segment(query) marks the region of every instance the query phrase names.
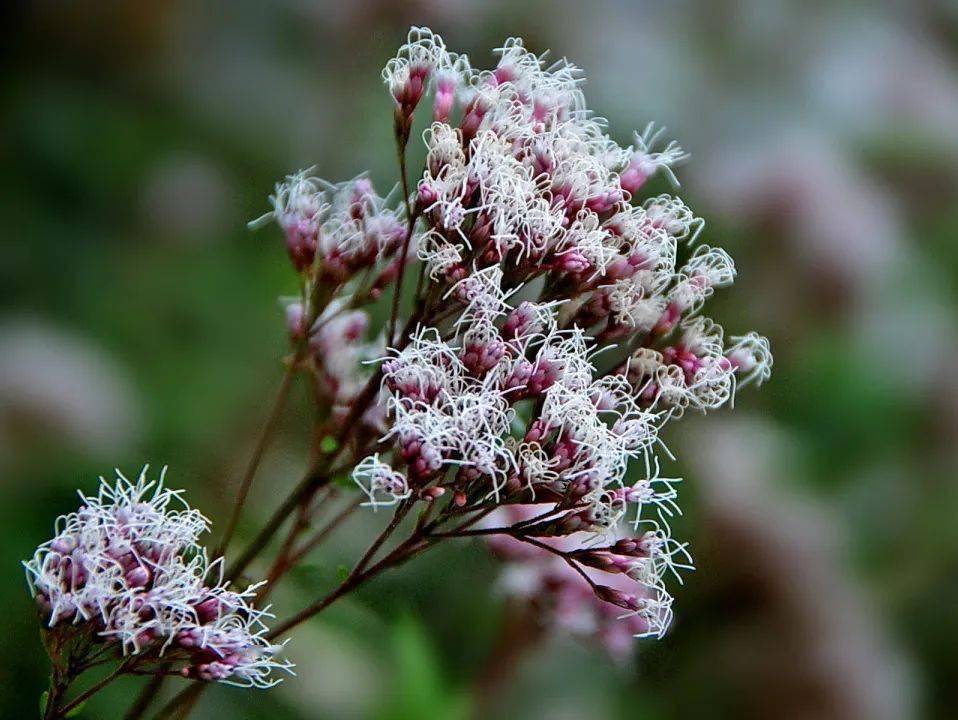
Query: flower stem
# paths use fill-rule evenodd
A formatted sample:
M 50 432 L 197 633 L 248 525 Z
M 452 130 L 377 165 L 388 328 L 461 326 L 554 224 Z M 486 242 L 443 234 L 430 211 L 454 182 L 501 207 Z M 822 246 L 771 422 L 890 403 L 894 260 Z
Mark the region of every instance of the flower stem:
M 60 704 L 70 685 L 71 679 L 65 669 L 55 663 L 52 669 L 49 686 L 47 692 L 43 718 L 46 720 L 55 720 L 64 716 L 60 708 Z
M 302 352 L 298 351 L 287 367 L 269 415 L 265 423 L 243 476 L 234 506 L 227 523 L 222 539 L 213 554 L 214 557 L 222 556 L 234 534 L 251 487 L 254 477 L 263 457 L 265 451 L 272 437 L 288 397 L 297 368 L 298 362 Z
M 88 699 L 111 683 L 119 677 L 134 664 L 137 659 L 135 656 L 131 656 L 109 674 L 79 695 L 73 700 L 63 706 L 56 717 L 62 716 L 66 717 L 68 713 L 81 705 Z
M 396 324 L 398 320 L 402 289 L 408 252 L 418 215 L 410 198 L 409 185 L 407 175 L 406 148 L 408 143 L 408 131 L 401 121 L 397 110 L 396 134 L 397 152 L 400 176 L 408 221 L 407 230 L 398 260 L 399 266 L 392 301 L 392 307 L 385 337 L 387 347 L 393 344 Z
M 226 573 L 226 579 L 235 579 L 266 546 L 290 514 L 294 512 L 303 500 L 310 498 L 312 494 L 328 484 L 332 476 L 331 470 L 345 446 L 345 442 L 353 432 L 361 426 L 361 418 L 377 395 L 383 375 L 381 364 L 354 400 L 349 412 L 339 424 L 339 428 L 333 437 L 335 448 L 331 453 L 321 456 L 312 470 L 304 476 L 293 492 L 277 510 L 239 558 L 230 565 Z M 403 347 L 412 327 L 423 318 L 428 316 L 430 311 L 427 307 L 431 304 L 427 301 L 416 310 L 404 327 L 397 345 L 399 349 Z
M 335 602 L 360 586 L 386 569 L 405 562 L 421 552 L 428 544 L 418 547 L 419 543 L 427 539 L 422 532 L 414 531 L 410 537 L 372 567 L 361 569 L 362 561 L 344 581 L 327 595 L 315 603 L 305 608 L 271 630 L 267 637 L 274 639 L 325 610 Z M 392 522 L 374 543 L 364 556 L 364 559 L 369 558 L 395 528 Z
M 162 720 L 175 717 L 185 719 L 196 705 L 200 696 L 209 685 L 198 681 L 194 681 L 172 698 L 153 716 L 153 720 Z
M 155 699 L 166 679 L 166 674 L 162 670 L 169 669 L 167 664 L 160 672 L 156 672 L 138 695 L 134 703 L 123 717 L 123 720 L 138 720 L 143 717 L 151 702 Z

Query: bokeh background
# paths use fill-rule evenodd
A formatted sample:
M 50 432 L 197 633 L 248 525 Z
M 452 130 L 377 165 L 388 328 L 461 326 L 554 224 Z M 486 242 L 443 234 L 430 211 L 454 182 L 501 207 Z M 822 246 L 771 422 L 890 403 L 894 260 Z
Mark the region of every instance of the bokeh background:
M 699 569 L 678 593 L 675 628 L 665 640 L 640 642 L 633 663 L 616 666 L 596 649 L 547 633 L 507 660 L 500 651 L 507 610 L 495 590 L 496 563 L 479 543 L 447 547 L 372 585 L 310 624 L 289 647 L 301 677 L 265 694 L 218 688 L 205 696 L 196 718 L 467 718 L 790 718 L 837 720 L 957 717 L 958 695 L 958 6 L 946 0 L 859 3 L 790 1 L 554 2 L 501 0 L 113 2 L 5 3 L 0 44 L 0 234 L 0 568 L 0 717 L 32 717 L 46 678 L 46 663 L 18 562 L 49 534 L 54 515 L 74 507 L 73 492 L 113 469 L 170 464 L 170 479 L 215 520 L 221 519 L 280 376 L 285 339 L 277 297 L 295 288 L 277 232 L 247 233 L 245 222 L 263 212 L 274 179 L 310 163 L 334 180 L 368 169 L 381 188 L 394 182 L 390 100 L 378 75 L 412 23 L 429 25 L 480 66 L 492 65 L 490 50 L 511 34 L 575 60 L 588 73 L 587 98 L 623 144 L 650 119 L 664 122 L 694 157 L 680 172 L 687 201 L 708 219 L 706 242 L 724 245 L 737 260 L 740 281 L 713 301 L 712 312 L 734 330 L 758 329 L 771 337 L 776 360 L 771 384 L 742 394 L 735 411 L 687 421 L 672 435 L 687 513 L 681 532 L 692 539 Z M 300 396 L 287 414 L 254 492 L 262 513 L 301 473 L 310 412 Z M 382 517 L 358 519 L 273 598 L 289 611 L 330 585 Z M 83 717 L 117 718 L 138 684 L 120 683 L 86 707 Z

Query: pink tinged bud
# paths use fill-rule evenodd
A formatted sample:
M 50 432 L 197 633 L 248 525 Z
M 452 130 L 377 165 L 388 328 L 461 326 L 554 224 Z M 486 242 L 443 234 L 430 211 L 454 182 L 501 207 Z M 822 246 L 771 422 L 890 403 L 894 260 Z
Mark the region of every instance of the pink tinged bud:
M 451 73 L 443 73 L 437 78 L 435 101 L 434 99 L 433 117 L 436 122 L 446 122 L 455 103 L 455 93 L 457 85 L 457 77 Z
M 681 318 L 683 311 L 679 304 L 673 301 L 669 303 L 653 329 L 653 333 L 664 334 L 670 332 L 678 323 Z
M 407 463 L 410 477 L 416 481 L 423 482 L 433 476 L 442 466 L 443 460 L 441 452 L 433 446 L 414 437 L 403 438 L 400 447 L 400 454 Z
M 460 263 L 453 266 L 445 273 L 450 282 L 456 283 L 466 278 L 469 273 L 468 269 Z
M 620 184 L 623 189 L 631 195 L 635 195 L 647 181 L 651 174 L 646 164 L 640 161 L 638 156 L 634 156 L 628 167 L 620 176 Z
M 601 214 L 607 212 L 612 209 L 615 205 L 623 200 L 623 196 L 622 191 L 618 188 L 609 188 L 587 200 L 586 207 L 596 213 Z
M 490 370 L 497 366 L 506 353 L 506 346 L 501 340 L 496 339 L 480 344 L 479 343 L 467 344 L 463 350 L 462 362 L 471 373 L 479 377 L 483 376 Z
M 144 587 L 150 580 L 151 574 L 147 568 L 139 566 L 126 573 L 125 577 L 130 587 Z
M 505 383 L 505 389 L 509 394 L 509 398 L 514 401 L 527 397 L 528 382 L 535 371 L 535 366 L 530 362 L 523 359 L 516 364 Z
M 630 558 L 613 554 L 605 551 L 591 551 L 586 553 L 577 554 L 576 559 L 588 566 L 606 572 L 616 574 L 628 574 L 636 562 Z
M 555 464 L 555 469 L 560 471 L 569 467 L 573 464 L 579 453 L 579 448 L 573 441 L 567 438 L 563 438 L 556 442 L 552 455 Z
M 179 633 L 176 638 L 177 644 L 184 648 L 190 648 L 197 647 L 199 643 L 198 631 L 192 630 Z
M 501 331 L 502 336 L 508 340 L 516 338 L 520 338 L 534 333 L 541 329 L 541 325 L 537 320 L 536 314 L 531 303 L 524 301 L 507 316 Z
M 198 620 L 204 624 L 212 621 L 218 618 L 221 613 L 221 604 L 217 598 L 209 598 L 194 607 Z
M 524 441 L 530 443 L 540 443 L 550 434 L 550 427 L 541 419 L 533 422 L 530 426 L 524 438 Z
M 374 189 L 371 180 L 366 177 L 361 177 L 355 181 L 352 188 L 351 197 L 350 214 L 354 219 L 359 220 L 365 216 L 367 209 L 368 202 L 375 196 Z
M 557 270 L 574 274 L 582 274 L 591 268 L 591 263 L 579 250 L 572 250 L 557 255 L 554 261 L 554 265 Z
M 419 207 L 423 210 L 432 206 L 438 199 L 438 194 L 434 187 L 426 181 L 419 182 L 418 189 L 417 188 L 418 194 L 417 200 Z
M 401 247 L 406 235 L 406 229 L 404 225 L 399 219 L 386 216 L 377 216 L 377 221 L 367 241 L 369 249 L 369 254 L 365 261 L 366 266 L 375 264 L 378 253 L 384 256 L 391 254 Z
M 516 365 L 506 382 L 506 388 L 515 391 L 510 394 L 510 398 L 515 400 L 538 396 L 542 394 L 556 383 L 562 374 L 562 367 L 559 363 L 548 360 L 540 360 L 534 363 L 521 359 Z
M 464 507 L 467 501 L 467 497 L 465 493 L 461 491 L 456 491 L 453 498 L 453 503 L 458 507 Z
M 484 246 L 488 244 L 490 239 L 493 228 L 491 219 L 484 214 L 479 214 L 469 234 L 469 237 L 472 245 L 477 246 Z
M 608 586 L 597 585 L 594 589 L 595 594 L 599 599 L 630 611 L 637 612 L 641 609 L 642 605 L 636 596 Z
M 608 282 L 633 277 L 642 267 L 645 263 L 645 258 L 638 254 L 634 254 L 627 257 L 621 255 L 617 258 L 607 267 L 604 282 Z
M 570 483 L 568 491 L 570 495 L 575 498 L 581 498 L 599 489 L 602 485 L 600 478 L 593 473 L 587 473 L 578 477 Z
M 464 144 L 467 144 L 476 134 L 483 120 L 489 109 L 481 100 L 475 100 L 467 107 L 460 125 Z
M 314 262 L 318 240 L 318 231 L 314 221 L 310 219 L 296 220 L 294 219 L 284 224 L 287 251 L 291 261 L 298 272 L 302 272 L 309 268 Z
M 306 331 L 304 310 L 302 304 L 298 303 L 292 303 L 287 306 L 285 311 L 286 317 L 286 326 L 292 340 L 296 341 L 302 339 Z
M 394 97 L 399 106 L 400 112 L 407 118 L 411 116 L 423 96 L 431 71 L 429 65 L 421 63 L 410 66 L 408 77 L 395 93 Z
M 527 386 L 527 390 L 536 395 L 540 395 L 553 386 L 559 380 L 562 375 L 562 365 L 555 361 L 545 360 L 541 360 L 536 363 L 535 370 L 528 382 Z
M 662 354 L 664 362 L 668 364 L 678 366 L 683 372 L 687 384 L 691 385 L 696 375 L 705 365 L 705 361 L 694 353 L 683 346 L 678 345 L 664 348 Z
M 444 495 L 446 491 L 445 488 L 434 486 L 432 487 L 423 489 L 419 494 L 422 499 L 429 501 L 433 501 Z
M 625 555 L 632 555 L 641 548 L 642 542 L 642 538 L 623 538 L 616 542 L 610 549 L 615 553 Z

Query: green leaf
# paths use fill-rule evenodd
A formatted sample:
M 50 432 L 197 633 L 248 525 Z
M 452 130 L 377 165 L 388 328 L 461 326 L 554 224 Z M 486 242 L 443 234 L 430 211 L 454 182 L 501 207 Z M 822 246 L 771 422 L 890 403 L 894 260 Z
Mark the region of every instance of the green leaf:
M 337 567 L 336 573 L 340 581 L 344 581 L 349 577 L 350 573 L 350 568 L 346 565 L 342 564 Z
M 49 698 L 49 692 L 45 691 L 41 693 L 39 700 L 39 709 L 41 717 L 45 715 L 48 702 Z
M 394 695 L 377 716 L 382 720 L 415 720 L 426 717 L 436 720 L 463 720 L 470 716 L 470 697 L 448 681 L 443 671 L 443 661 L 430 639 L 425 626 L 414 617 L 404 616 L 395 627 L 391 640 L 395 671 Z
M 320 448 L 323 453 L 329 454 L 337 450 L 339 446 L 339 444 L 335 438 L 327 435 L 322 438 L 320 442 Z
M 86 700 L 69 711 L 65 716 L 67 718 L 71 718 L 77 716 L 83 709 L 86 704 Z

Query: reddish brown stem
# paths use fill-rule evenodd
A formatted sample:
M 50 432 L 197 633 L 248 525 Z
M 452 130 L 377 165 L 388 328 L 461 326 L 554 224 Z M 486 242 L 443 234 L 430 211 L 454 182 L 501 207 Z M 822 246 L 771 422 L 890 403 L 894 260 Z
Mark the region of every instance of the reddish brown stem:
M 295 354 L 287 367 L 269 415 L 260 434 L 249 462 L 243 476 L 234 506 L 226 525 L 223 536 L 213 554 L 214 557 L 222 556 L 234 534 L 240 518 L 257 470 L 277 425 L 290 391 L 300 357 L 301 351 Z

